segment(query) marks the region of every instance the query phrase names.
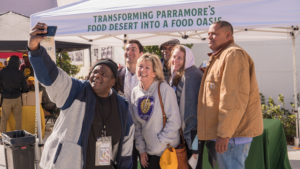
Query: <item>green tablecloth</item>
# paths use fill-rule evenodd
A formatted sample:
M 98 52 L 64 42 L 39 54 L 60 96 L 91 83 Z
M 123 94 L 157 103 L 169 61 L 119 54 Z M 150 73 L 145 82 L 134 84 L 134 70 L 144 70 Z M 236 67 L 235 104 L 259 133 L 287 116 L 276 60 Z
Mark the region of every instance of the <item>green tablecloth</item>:
M 253 140 L 249 151 L 249 155 L 246 161 L 246 169 L 291 169 L 287 153 L 287 146 L 284 131 L 282 126 L 279 120 L 268 119 L 264 119 L 263 124 L 264 122 L 264 130 L 263 135 L 253 138 Z M 203 162 L 203 169 L 212 169 L 208 162 L 207 150 L 205 150 Z

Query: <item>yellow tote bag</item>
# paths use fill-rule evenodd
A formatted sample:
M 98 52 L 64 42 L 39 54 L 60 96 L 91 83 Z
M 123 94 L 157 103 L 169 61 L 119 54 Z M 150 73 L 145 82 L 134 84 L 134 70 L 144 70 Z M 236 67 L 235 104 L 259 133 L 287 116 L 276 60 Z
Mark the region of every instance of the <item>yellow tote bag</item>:
M 166 148 L 162 155 L 161 154 L 160 161 L 160 165 L 161 169 L 177 169 L 178 167 L 178 162 L 176 152 L 174 148 L 172 147 L 168 148 Z

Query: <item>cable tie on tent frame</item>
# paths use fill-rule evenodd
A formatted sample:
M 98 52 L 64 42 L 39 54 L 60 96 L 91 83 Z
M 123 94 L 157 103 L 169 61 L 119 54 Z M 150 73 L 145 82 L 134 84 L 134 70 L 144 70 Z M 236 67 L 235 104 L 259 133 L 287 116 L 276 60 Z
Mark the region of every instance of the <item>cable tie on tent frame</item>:
M 182 34 L 182 39 L 188 39 L 189 37 L 189 35 L 184 34 L 183 36 Z
M 123 43 L 126 44 L 127 44 L 127 34 L 124 34 L 124 38 Z
M 289 32 L 292 37 L 296 37 L 295 36 L 299 30 L 299 27 L 297 26 L 293 26 L 292 24 L 291 28 L 291 32 Z
M 292 30 L 294 31 L 298 31 L 299 29 L 299 27 L 297 26 L 291 26 Z
M 290 34 L 293 38 L 295 35 L 295 33 L 293 31 L 291 32 L 290 33 Z

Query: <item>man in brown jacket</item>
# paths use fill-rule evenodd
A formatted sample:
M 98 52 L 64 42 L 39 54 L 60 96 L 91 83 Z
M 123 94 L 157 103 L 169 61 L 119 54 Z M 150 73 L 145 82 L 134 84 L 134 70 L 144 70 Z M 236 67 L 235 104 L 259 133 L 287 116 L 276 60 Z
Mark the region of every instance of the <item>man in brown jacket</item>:
M 248 155 L 253 136 L 254 137 L 262 134 L 263 128 L 262 116 L 260 99 L 258 86 L 255 73 L 254 64 L 252 60 L 245 50 L 235 44 L 233 38 L 233 29 L 231 24 L 225 21 L 218 21 L 210 26 L 208 33 L 208 43 L 211 50 L 209 64 L 202 79 L 198 100 L 198 136 L 199 140 L 208 140 L 212 146 L 208 146 L 210 152 L 214 152 L 218 163 L 219 169 L 245 169 L 244 163 Z

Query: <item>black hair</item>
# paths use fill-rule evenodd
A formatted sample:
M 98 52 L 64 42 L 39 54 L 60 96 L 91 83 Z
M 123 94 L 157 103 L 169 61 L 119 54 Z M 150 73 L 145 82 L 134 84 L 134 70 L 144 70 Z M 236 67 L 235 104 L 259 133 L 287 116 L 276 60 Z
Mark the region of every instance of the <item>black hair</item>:
M 113 74 L 112 78 L 116 79 L 117 78 L 117 74 L 118 66 L 112 59 L 107 58 L 103 58 L 101 59 L 93 65 L 90 69 L 90 71 L 88 75 L 87 80 L 89 79 L 92 72 L 97 65 L 99 65 L 103 64 L 109 67 L 111 70 Z
M 10 57 L 10 58 L 8 62 L 8 66 L 10 67 L 19 68 L 20 62 L 20 60 L 18 56 L 14 55 L 13 55 L 11 56 Z
M 128 44 L 132 44 L 133 43 L 137 44 L 137 45 L 139 49 L 139 51 L 140 53 L 144 51 L 144 47 L 143 46 L 140 42 L 141 41 L 136 40 L 132 39 L 134 40 L 129 40 Z
M 233 33 L 233 26 L 227 21 L 222 20 L 212 23 L 215 24 L 219 26 L 219 28 L 223 28 L 224 27 L 228 29 L 231 33 L 232 35 Z

